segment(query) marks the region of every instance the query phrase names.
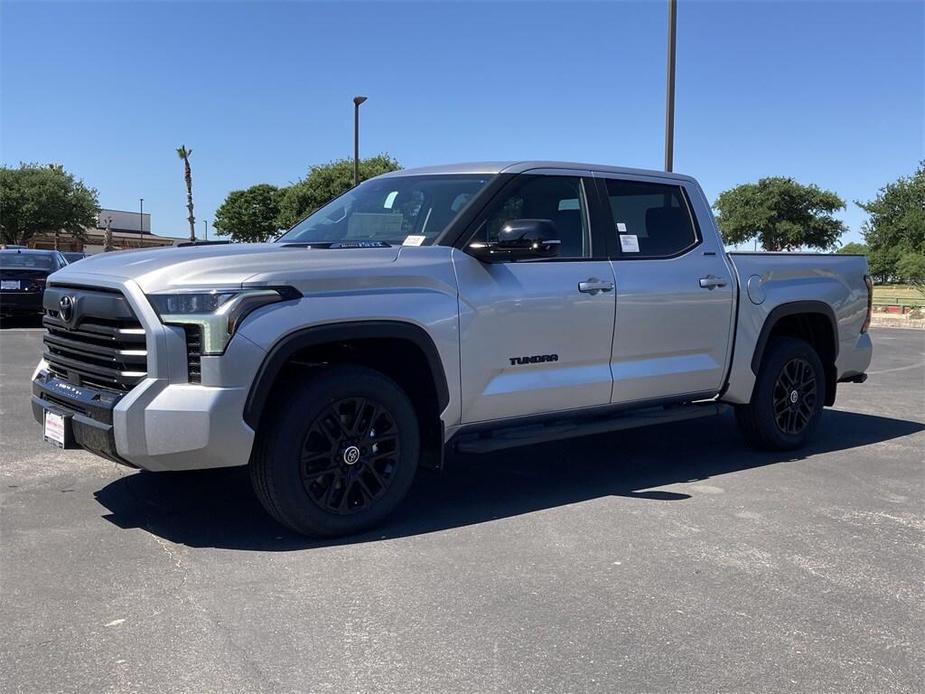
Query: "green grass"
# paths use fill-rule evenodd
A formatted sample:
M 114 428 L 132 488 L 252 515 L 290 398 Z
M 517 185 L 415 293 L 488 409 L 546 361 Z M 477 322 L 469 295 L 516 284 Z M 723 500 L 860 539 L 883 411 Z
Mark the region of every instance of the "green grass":
M 874 290 L 874 302 L 880 304 L 892 303 L 925 305 L 925 296 L 921 291 L 910 285 L 895 284 L 893 285 L 875 285 Z

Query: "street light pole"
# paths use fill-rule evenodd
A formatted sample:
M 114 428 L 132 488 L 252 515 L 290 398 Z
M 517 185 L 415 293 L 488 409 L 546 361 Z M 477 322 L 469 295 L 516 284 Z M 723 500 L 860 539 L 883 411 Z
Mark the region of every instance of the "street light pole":
M 667 83 L 665 129 L 665 171 L 671 172 L 673 168 L 674 111 L 675 92 L 676 12 L 677 0 L 668 0 L 668 45 L 667 68 Z
M 205 241 L 208 241 L 208 220 L 204 219 L 203 220 L 205 237 Z
M 354 96 L 353 101 L 355 107 L 354 112 L 354 187 L 358 185 L 359 181 L 359 106 L 367 100 L 367 96 Z
M 140 223 L 139 240 L 139 247 L 142 248 L 143 246 L 143 231 L 144 233 L 143 224 L 143 205 L 144 199 L 140 197 L 140 206 L 139 219 Z

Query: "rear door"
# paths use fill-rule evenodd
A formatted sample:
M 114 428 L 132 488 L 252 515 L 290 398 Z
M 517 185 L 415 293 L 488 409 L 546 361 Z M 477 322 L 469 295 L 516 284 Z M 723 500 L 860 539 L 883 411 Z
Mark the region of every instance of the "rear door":
M 732 331 L 734 279 L 723 249 L 714 233 L 701 234 L 692 205 L 696 204 L 710 214 L 699 190 L 680 181 L 642 177 L 610 177 L 598 174 L 598 189 L 610 223 L 611 255 L 616 285 L 616 321 L 612 350 L 613 391 L 612 402 L 621 403 L 715 395 L 723 385 Z
M 519 218 L 548 219 L 556 225 L 561 243 L 560 258 L 486 264 L 459 249 L 453 253 L 459 288 L 462 422 L 470 423 L 609 404 L 612 384 L 610 362 L 615 307 L 613 270 L 600 237 L 592 232 L 588 200 L 596 196 L 589 171 L 552 171 L 519 175 L 492 200 L 461 244 L 464 249 L 471 240 L 493 241 L 504 222 Z

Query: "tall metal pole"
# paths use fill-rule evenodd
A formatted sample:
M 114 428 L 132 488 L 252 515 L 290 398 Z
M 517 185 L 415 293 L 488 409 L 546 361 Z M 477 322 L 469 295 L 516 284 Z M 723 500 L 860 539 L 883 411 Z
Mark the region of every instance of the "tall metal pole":
M 668 44 L 667 67 L 667 84 L 665 130 L 665 171 L 672 172 L 673 164 L 674 118 L 675 84 L 676 11 L 677 0 L 668 0 Z
M 208 241 L 208 220 L 204 219 L 203 220 L 205 236 L 205 241 Z
M 353 102 L 355 107 L 354 112 L 354 187 L 359 184 L 359 106 L 368 99 L 364 96 L 355 96 Z
M 139 247 L 142 248 L 143 246 L 143 234 L 144 230 L 143 226 L 143 205 L 144 199 L 140 197 L 140 215 L 139 222 L 140 220 L 139 243 Z

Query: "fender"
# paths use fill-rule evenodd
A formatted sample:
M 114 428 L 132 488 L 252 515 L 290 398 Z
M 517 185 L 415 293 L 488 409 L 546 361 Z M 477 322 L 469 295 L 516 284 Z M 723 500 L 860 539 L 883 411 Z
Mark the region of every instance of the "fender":
M 244 420 L 251 427 L 256 430 L 268 396 L 277 377 L 285 364 L 294 354 L 303 349 L 324 344 L 363 339 L 400 339 L 412 342 L 425 354 L 438 399 L 439 411 L 443 412 L 449 401 L 449 392 L 444 368 L 436 346 L 425 330 L 413 324 L 400 321 L 372 321 L 345 322 L 320 325 L 297 330 L 282 337 L 268 353 L 259 369 L 249 392 L 244 411 Z
M 772 309 L 765 320 L 758 338 L 751 362 L 751 369 L 754 374 L 758 374 L 763 355 L 772 331 L 776 324 L 782 319 L 788 316 L 800 314 L 820 314 L 826 317 L 831 325 L 834 339 L 833 352 L 833 357 L 837 359 L 839 347 L 838 327 L 833 309 L 828 304 L 818 301 L 804 300 L 782 304 Z

